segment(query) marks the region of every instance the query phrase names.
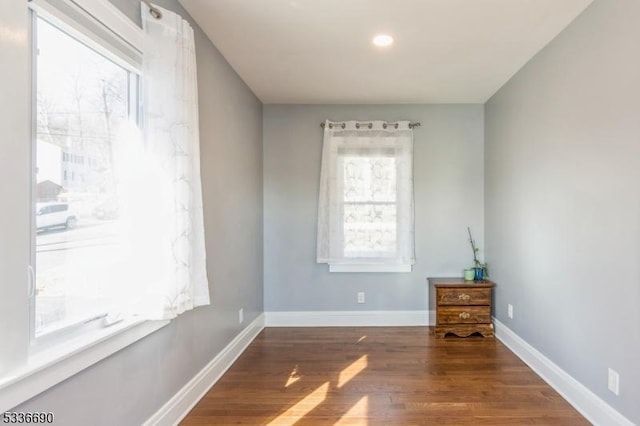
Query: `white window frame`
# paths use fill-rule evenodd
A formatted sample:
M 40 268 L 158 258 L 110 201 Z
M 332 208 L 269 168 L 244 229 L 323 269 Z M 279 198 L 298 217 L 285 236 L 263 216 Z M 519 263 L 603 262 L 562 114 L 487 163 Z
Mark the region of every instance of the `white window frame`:
M 385 265 L 381 264 L 343 264 L 329 263 L 329 272 L 354 273 L 362 272 L 383 273 L 401 273 L 412 272 L 412 264 Z
M 0 383 L 0 412 L 5 412 L 116 352 L 167 325 L 170 321 L 145 321 L 133 318 L 115 322 L 110 326 L 91 329 L 35 352 L 29 350 L 30 340 L 28 336 L 14 338 L 12 342 L 25 347 L 16 349 L 9 355 L 12 359 L 0 360 L 0 366 L 20 364 L 7 372 L 1 370 Z M 118 44 L 121 48 L 141 57 L 143 34 L 141 29 L 109 2 L 98 0 L 59 0 L 66 6 L 71 7 L 108 29 L 110 33 L 106 45 L 104 37 L 100 39 L 92 38 L 89 30 L 80 23 L 67 17 L 46 0 L 34 0 L 28 3 L 28 7 L 95 49 L 110 59 L 128 69 L 140 69 L 139 65 L 127 58 L 112 53 L 108 45 Z M 2 320 L 11 320 L 15 329 L 28 333 L 32 313 L 26 308 L 15 310 L 23 315 L 18 318 L 2 316 Z M 34 285 L 33 270 L 26 274 L 22 285 L 29 288 L 29 293 L 33 295 Z M 33 195 L 30 200 L 29 212 L 31 212 L 31 231 L 24 234 L 24 238 L 32 240 L 35 227 L 33 212 Z M 29 303 L 27 298 L 18 297 L 19 292 L 10 291 L 7 296 L 15 298 L 15 303 Z M 18 206 L 17 211 L 23 211 L 22 207 Z M 35 90 L 31 96 L 35 98 Z M 30 162 L 32 171 L 34 164 Z M 31 260 L 25 256 L 26 262 Z M 19 286 L 20 282 L 12 284 Z

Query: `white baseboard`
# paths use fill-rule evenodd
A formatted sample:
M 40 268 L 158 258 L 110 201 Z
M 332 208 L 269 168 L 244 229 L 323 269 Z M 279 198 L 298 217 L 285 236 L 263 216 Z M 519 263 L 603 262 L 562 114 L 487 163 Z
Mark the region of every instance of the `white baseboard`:
M 145 422 L 142 426 L 170 426 L 177 425 L 189 412 L 206 393 L 220 378 L 244 351 L 264 327 L 265 319 L 264 314 L 261 314 L 229 343 L 224 349 L 164 405 Z
M 332 326 L 425 326 L 429 325 L 430 317 L 429 311 L 275 311 L 271 312 L 265 312 L 265 326 L 270 327 L 309 327 Z
M 428 325 L 433 326 L 435 326 L 436 322 L 436 311 L 434 310 L 430 310 L 429 313 L 429 321 Z
M 493 317 L 496 337 L 521 359 L 575 408 L 592 423 L 597 426 L 634 426 L 634 424 L 599 397 L 538 351 L 497 319 Z

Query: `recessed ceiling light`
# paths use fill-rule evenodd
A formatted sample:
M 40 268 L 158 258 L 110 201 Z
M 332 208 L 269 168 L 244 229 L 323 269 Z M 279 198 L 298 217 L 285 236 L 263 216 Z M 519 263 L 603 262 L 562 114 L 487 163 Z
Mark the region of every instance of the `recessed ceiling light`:
M 379 47 L 385 47 L 389 46 L 393 43 L 393 39 L 394 38 L 389 35 L 383 34 L 382 34 L 375 36 L 373 39 L 373 44 Z

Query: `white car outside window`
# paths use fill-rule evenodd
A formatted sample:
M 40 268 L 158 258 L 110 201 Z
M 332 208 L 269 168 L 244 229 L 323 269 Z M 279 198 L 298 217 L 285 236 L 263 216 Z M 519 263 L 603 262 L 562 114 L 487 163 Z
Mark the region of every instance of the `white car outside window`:
M 68 229 L 71 229 L 75 227 L 77 223 L 77 219 L 74 213 L 69 209 L 69 205 L 66 203 L 38 203 L 36 211 L 36 228 L 39 230 L 55 227 L 64 227 Z

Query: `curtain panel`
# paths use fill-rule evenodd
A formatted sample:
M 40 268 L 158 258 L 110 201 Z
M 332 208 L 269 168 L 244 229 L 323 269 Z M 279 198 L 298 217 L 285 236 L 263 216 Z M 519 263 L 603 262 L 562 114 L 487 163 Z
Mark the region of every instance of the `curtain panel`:
M 206 264 L 200 167 L 197 83 L 194 33 L 189 23 L 177 14 L 154 5 L 162 14 L 162 19 L 157 19 L 150 14 L 148 6 L 142 4 L 144 39 L 142 83 L 144 145 L 140 171 L 144 178 L 142 198 L 137 214 L 147 219 L 136 221 L 136 228 L 132 232 L 137 253 L 142 288 L 138 298 L 140 314 L 149 319 L 169 319 L 196 306 L 210 304 Z
M 413 154 L 413 132 L 408 121 L 388 123 L 382 121 L 362 122 L 350 121 L 337 123 L 326 121 L 324 131 L 319 197 L 317 237 L 317 263 L 365 265 L 410 265 L 415 263 L 414 244 Z

